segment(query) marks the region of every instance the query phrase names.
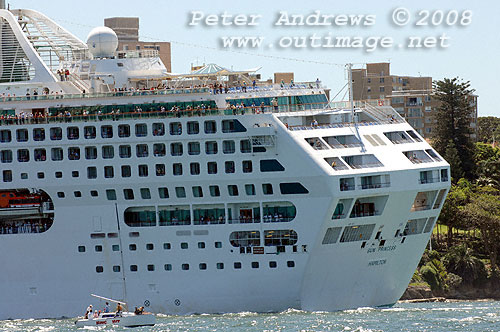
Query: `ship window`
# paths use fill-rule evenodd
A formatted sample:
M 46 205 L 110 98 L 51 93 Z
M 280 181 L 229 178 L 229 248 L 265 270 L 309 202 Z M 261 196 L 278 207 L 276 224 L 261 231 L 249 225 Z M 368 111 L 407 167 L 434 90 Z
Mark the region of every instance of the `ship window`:
M 78 198 L 82 197 L 81 191 L 74 191 L 74 197 Z
M 85 147 L 85 153 L 86 159 L 91 160 L 96 159 L 97 157 L 97 148 L 93 146 L 87 146 L 89 147 Z
M 256 246 L 260 246 L 260 232 L 256 230 L 254 231 L 240 231 L 232 232 L 229 237 L 230 244 L 234 247 L 243 247 Z
M 91 190 L 90 193 L 92 197 L 98 197 L 98 191 L 94 190 Z
M 88 167 L 87 170 L 87 178 L 90 179 L 96 179 L 97 177 L 97 168 L 95 167 Z
M 217 248 L 222 248 L 222 242 L 217 241 L 217 242 L 214 243 L 216 249 Z
M 210 195 L 212 197 L 219 197 L 220 195 L 220 190 L 218 185 L 211 185 L 210 187 L 209 185 Z
M 3 150 L 1 151 L 0 152 L 0 159 L 2 163 L 11 163 L 13 158 L 12 155 L 12 151 L 10 150 Z
M 209 141 L 205 143 L 206 154 L 216 154 L 218 153 L 218 149 L 217 142 L 215 141 Z
M 110 238 L 118 238 L 118 233 L 110 232 L 112 233 L 107 233 L 107 237 Z
M 252 268 L 259 268 L 259 262 L 252 262 L 251 265 Z
M 155 167 L 156 172 L 156 176 L 164 176 L 166 173 L 165 169 L 165 165 L 163 164 L 156 164 Z
M 263 184 L 262 185 L 263 194 L 265 195 L 272 195 L 273 193 L 273 189 L 272 184 L 268 183 L 265 183 Z
M 171 166 L 173 166 L 173 175 L 182 175 L 183 171 L 182 173 L 182 164 L 178 163 L 175 163 Z
M 56 172 L 55 173 L 55 178 L 62 178 L 62 172 L 58 171 Z
M 108 125 L 109 126 L 102 126 L 101 129 L 101 137 L 104 138 L 112 138 L 113 136 L 113 127 Z
M 163 199 L 169 198 L 168 188 L 164 187 L 160 187 L 159 189 L 158 187 L 159 196 L 162 200 Z
M 117 200 L 116 191 L 113 189 L 107 189 L 106 192 L 107 200 Z
M 180 122 L 173 122 L 169 124 L 170 131 L 170 135 L 181 135 L 182 133 L 182 126 Z
M 294 205 L 290 202 L 272 202 L 263 204 L 263 222 L 267 223 L 268 222 L 288 222 L 294 219 L 296 215 L 296 209 Z
M 226 154 L 231 154 L 235 153 L 235 142 L 231 140 L 227 140 L 223 141 L 223 153 Z
M 130 126 L 126 124 L 122 124 L 118 126 L 118 136 L 121 138 L 126 137 L 130 137 Z
M 43 128 L 35 128 L 33 131 L 33 139 L 36 141 L 41 141 L 45 140 L 45 129 Z M 1 136 L 2 142 L 10 142 L 11 140 L 11 135 L 9 130 L 8 133 L 8 137 L 5 138 L 9 140 L 7 141 L 2 140 L 4 139 L 3 134 Z
M 114 176 L 114 171 L 113 166 L 105 166 L 104 169 L 104 177 L 107 178 L 113 178 Z
M 61 140 L 62 138 L 62 129 L 59 127 L 52 127 L 54 128 L 50 128 L 50 136 L 51 140 Z
M 44 172 L 38 172 L 37 175 L 38 178 L 41 179 L 45 178 L 45 176 Z
M 185 188 L 183 187 L 176 187 L 175 189 L 177 198 L 185 198 L 186 196 Z
M 224 263 L 220 262 L 216 264 L 216 268 L 219 269 L 224 269 Z
M 165 264 L 164 267 L 165 271 L 171 271 L 172 269 L 172 265 L 170 264 Z
M 28 179 L 28 174 L 26 173 L 21 173 L 21 179 Z
M 441 181 L 443 182 L 447 182 L 448 180 L 448 170 L 446 169 L 441 169 Z
M 241 262 L 234 262 L 234 269 L 241 269 L 242 265 Z
M 63 192 L 57 192 L 58 199 L 59 198 L 64 198 L 65 197 L 65 193 Z
M 182 270 L 189 270 L 189 264 L 184 263 L 183 265 L 182 263 Z
M 171 143 L 171 147 L 170 148 L 172 157 L 173 156 L 181 156 L 183 153 L 183 147 L 182 143 L 176 142 L 178 143 Z
M 166 250 L 170 250 L 171 248 L 171 243 L 163 243 L 163 249 Z
M 205 263 L 200 263 L 199 265 L 199 269 L 202 270 L 206 270 L 207 268 L 207 264 Z
M 120 145 L 119 148 L 119 152 L 120 158 L 130 158 L 131 156 L 131 147 L 128 145 Z
M 135 131 L 136 137 L 143 137 L 147 136 L 147 125 L 143 123 L 141 124 L 136 124 L 135 127 Z
M 25 149 L 19 149 L 18 151 L 17 149 L 17 153 L 18 161 L 21 162 L 29 162 L 29 150 Z
M 88 126 L 83 128 L 83 136 L 87 139 L 94 139 L 96 135 L 96 131 L 94 126 Z
M 251 153 L 251 147 L 250 140 L 241 140 L 240 143 L 240 151 L 243 153 Z
M 207 164 L 207 168 L 208 174 L 217 174 L 217 163 L 215 162 L 208 162 Z
M 255 186 L 254 184 L 245 184 L 245 189 L 246 195 L 247 195 L 251 196 L 256 195 Z
M 241 124 L 241 122 L 235 119 L 231 120 L 223 120 L 222 123 L 222 132 L 225 133 L 243 132 L 247 131 L 245 127 Z
M 298 237 L 297 233 L 293 230 L 269 230 L 264 232 L 264 246 L 281 246 L 294 245 L 297 243 Z
M 103 271 L 103 267 L 101 266 L 96 266 L 96 272 L 98 273 L 102 273 Z
M 261 160 L 260 163 L 260 171 L 263 172 L 271 172 L 282 171 L 286 170 L 284 168 L 279 161 L 278 161 L 274 159 L 271 159 L 267 160 Z
M 200 153 L 200 146 L 199 142 L 189 142 L 188 145 L 188 154 L 191 155 L 199 155 Z
M 78 147 L 72 147 L 68 148 L 68 159 L 71 160 L 79 160 L 80 158 L 80 148 Z
M 129 244 L 129 250 L 132 251 L 136 251 L 137 249 L 137 248 L 136 244 Z
M 51 157 L 53 161 L 62 161 L 63 159 L 63 152 L 62 148 L 52 148 L 51 151 Z
M 114 158 L 114 147 L 112 146 L 103 146 L 102 149 L 102 158 L 105 159 L 110 159 Z
M 291 268 L 295 267 L 295 262 L 293 261 L 287 261 L 287 267 Z
M 103 249 L 102 245 L 96 245 L 95 247 L 95 251 L 98 252 L 102 252 L 103 250 Z
M 131 177 L 131 166 L 127 165 L 122 165 L 121 168 L 121 176 L 125 178 L 127 177 Z
M 238 196 L 238 189 L 237 185 L 228 185 L 228 194 L 231 196 Z
M 129 200 L 133 200 L 134 198 L 134 196 L 133 189 L 123 189 L 124 199 Z
M 130 271 L 133 272 L 137 272 L 138 270 L 138 269 L 137 265 L 130 265 Z
M 67 136 L 69 140 L 79 139 L 79 128 L 77 127 L 68 127 L 67 130 Z
M 120 272 L 120 266 L 119 265 L 115 265 L 114 267 L 113 265 L 113 272 Z
M 143 199 L 151 199 L 151 194 L 149 188 L 140 188 L 140 192 L 142 200 Z
M 27 129 L 17 129 L 16 132 L 17 142 L 24 142 L 28 141 L 28 133 Z
M 206 134 L 211 134 L 216 133 L 216 122 L 214 121 L 205 121 L 204 124 L 204 130 Z
M 293 183 L 280 183 L 280 190 L 281 194 L 285 195 L 286 194 L 308 194 L 309 192 L 301 183 L 295 182 L 291 182 Z
M 44 149 L 35 149 L 34 152 L 34 160 L 37 161 L 46 161 L 46 150 Z
M 4 170 L 3 173 L 3 182 L 12 182 L 12 171 L 10 170 Z
M 144 164 L 142 165 L 138 165 L 138 171 L 139 177 L 147 177 L 148 175 L 148 165 Z
M 225 212 L 223 203 L 217 205 L 193 205 L 193 217 L 195 225 L 220 224 L 225 224 Z
M 160 226 L 169 226 L 186 225 L 190 225 L 190 210 L 189 206 L 182 206 L 177 205 L 173 206 L 160 206 L 158 212 L 159 218 L 159 222 Z
M 252 171 L 252 161 L 248 160 L 243 160 L 242 163 L 243 173 L 251 173 Z
M 154 244 L 152 243 L 147 243 L 146 246 L 146 250 L 154 250 Z
M 138 237 L 140 236 L 139 232 L 129 232 L 129 237 Z
M 205 249 L 205 242 L 198 242 L 198 248 L 201 249 Z
M 165 156 L 166 152 L 165 144 L 161 143 L 157 143 L 153 145 L 153 149 L 154 153 L 153 153 L 155 157 L 160 157 Z
M 181 249 L 188 249 L 188 243 L 186 242 L 182 242 L 181 245 Z
M 9 142 L 11 142 L 11 131 L 9 130 L 1 130 L 0 133 L 0 142 L 4 143 Z
M 277 262 L 275 261 L 270 261 L 269 263 L 269 267 L 272 268 L 276 268 L 277 266 Z
M 200 164 L 198 163 L 190 163 L 190 171 L 191 175 L 199 175 L 200 173 Z
M 165 132 L 164 128 L 164 124 L 162 123 L 153 123 L 152 127 L 153 131 L 153 136 L 163 136 Z
M 234 173 L 235 171 L 235 166 L 234 161 L 226 161 L 225 164 L 225 173 Z
M 368 225 L 363 225 L 347 226 L 345 227 L 340 240 L 341 243 L 345 242 L 362 241 L 366 241 L 370 239 L 374 229 L 375 224 L 366 224 Z
M 137 145 L 136 146 L 136 153 L 137 157 L 148 157 L 149 154 L 148 149 L 148 145 L 146 144 L 139 144 Z
M 188 134 L 198 134 L 199 132 L 199 123 L 194 121 L 189 121 L 191 122 L 187 122 L 187 130 Z
M 85 252 L 86 251 L 86 247 L 84 246 L 78 246 L 78 252 Z
M 148 207 L 131 207 L 127 208 L 124 212 L 124 220 L 127 225 L 131 227 L 147 227 L 156 226 L 156 211 L 155 207 L 150 206 Z

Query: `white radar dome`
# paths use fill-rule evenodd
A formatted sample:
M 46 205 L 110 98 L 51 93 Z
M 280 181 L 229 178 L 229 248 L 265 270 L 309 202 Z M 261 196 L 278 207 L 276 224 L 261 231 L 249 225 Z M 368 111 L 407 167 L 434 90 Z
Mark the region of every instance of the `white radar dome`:
M 115 32 L 111 28 L 102 26 L 103 27 L 97 27 L 91 30 L 87 38 L 87 45 L 92 55 L 99 58 L 106 57 L 110 57 L 114 56 L 118 46 L 118 38 Z

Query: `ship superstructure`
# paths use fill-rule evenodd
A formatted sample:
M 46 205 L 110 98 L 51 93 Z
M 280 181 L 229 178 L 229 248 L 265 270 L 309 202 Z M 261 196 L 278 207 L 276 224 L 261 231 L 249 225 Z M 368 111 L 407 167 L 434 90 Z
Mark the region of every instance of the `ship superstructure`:
M 86 45 L 38 12 L 23 10 L 0 10 L 2 33 L 14 36 L 7 45 L 24 53 L 12 63 L 3 64 L 0 103 L 2 114 L 0 129 L 0 272 L 0 318 L 76 316 L 90 302 L 90 292 L 146 306 L 148 311 L 177 314 L 249 311 L 268 312 L 290 308 L 330 311 L 356 307 L 393 305 L 404 292 L 428 241 L 450 185 L 449 166 L 390 106 L 363 104 L 330 104 L 320 82 L 270 85 L 252 83 L 246 71 L 234 72 L 214 65 L 183 78 L 167 73 L 156 53 L 116 53 L 112 38 L 102 45 L 92 41 L 95 36 L 106 37 L 113 34 L 104 28 L 93 32 Z M 57 67 L 46 64 L 33 36 L 41 35 L 46 26 L 59 33 L 44 34 L 45 44 L 59 50 Z M 6 76 L 5 67 L 20 74 Z M 2 38 L 2 57 L 6 56 L 6 45 Z M 52 40 L 66 40 L 58 47 Z

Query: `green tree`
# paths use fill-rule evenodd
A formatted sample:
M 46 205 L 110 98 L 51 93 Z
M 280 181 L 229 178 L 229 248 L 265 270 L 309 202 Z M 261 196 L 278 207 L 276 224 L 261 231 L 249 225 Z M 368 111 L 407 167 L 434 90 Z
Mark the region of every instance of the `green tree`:
M 479 117 L 477 122 L 478 130 L 478 141 L 485 143 L 492 143 L 494 139 L 497 143 L 500 139 L 500 118 L 490 116 L 486 117 Z
M 449 141 L 451 140 L 460 160 L 459 164 L 466 178 L 473 179 L 475 166 L 473 157 L 475 147 L 470 137 L 471 131 L 470 125 L 473 108 L 469 102 L 470 95 L 475 91 L 470 88 L 470 82 L 463 82 L 458 78 L 450 79 L 447 78 L 433 83 L 436 98 L 441 102 L 437 114 L 438 121 L 433 145 L 441 155 L 446 156 L 446 150 L 452 148 Z M 458 177 L 453 180 L 457 181 Z
M 478 258 L 473 255 L 473 250 L 466 245 L 466 243 L 462 243 L 449 249 L 445 256 L 443 258 L 443 262 L 448 272 L 455 274 L 461 277 L 464 282 L 470 284 L 483 281 L 487 278 L 487 274 L 485 264 Z
M 447 237 L 447 247 L 450 248 L 453 244 L 453 228 L 468 228 L 469 226 L 463 223 L 462 215 L 464 206 L 467 204 L 472 193 L 471 185 L 467 180 L 463 179 L 452 185 L 444 204 L 439 217 L 439 223 L 448 226 Z

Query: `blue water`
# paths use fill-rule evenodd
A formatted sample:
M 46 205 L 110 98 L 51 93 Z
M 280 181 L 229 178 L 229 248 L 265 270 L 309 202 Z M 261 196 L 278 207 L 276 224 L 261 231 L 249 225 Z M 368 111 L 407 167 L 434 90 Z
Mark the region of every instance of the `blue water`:
M 381 309 L 364 308 L 331 313 L 319 312 L 314 313 L 292 310 L 280 313 L 268 314 L 245 313 L 218 315 L 172 316 L 159 315 L 157 319 L 157 324 L 153 327 L 144 327 L 131 329 L 118 327 L 78 328 L 74 326 L 74 319 L 56 320 L 20 320 L 0 321 L 0 331 L 18 332 L 55 331 L 128 331 L 138 332 L 147 331 L 194 331 L 198 332 L 211 331 L 263 331 L 267 332 L 290 331 L 310 332 L 317 331 L 381 332 L 402 331 L 423 331 L 442 332 L 461 331 L 496 332 L 500 331 L 500 302 L 493 301 L 477 302 L 460 302 L 432 303 L 422 303 L 416 304 L 400 303 L 389 309 Z

